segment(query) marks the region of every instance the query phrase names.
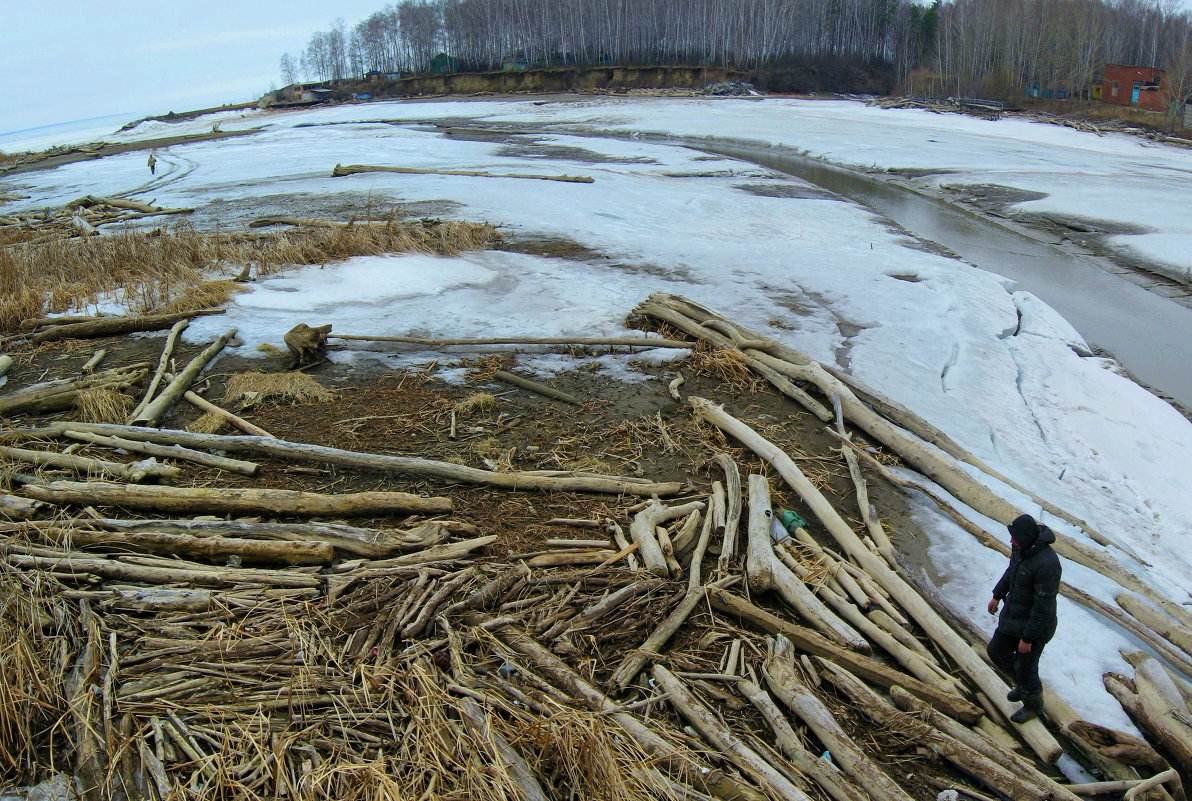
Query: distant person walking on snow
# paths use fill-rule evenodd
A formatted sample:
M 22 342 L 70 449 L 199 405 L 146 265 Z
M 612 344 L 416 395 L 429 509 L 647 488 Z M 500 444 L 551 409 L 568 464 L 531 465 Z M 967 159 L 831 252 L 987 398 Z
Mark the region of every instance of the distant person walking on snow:
M 156 166 L 157 160 L 154 154 L 150 152 L 148 159 L 148 166 L 151 171 L 151 174 L 155 174 L 156 170 Z
M 988 656 L 1000 670 L 1013 677 L 1014 685 L 1006 700 L 1023 702 L 1024 706 L 1010 718 L 1014 722 L 1023 723 L 1037 717 L 1042 709 L 1042 687 L 1038 670 L 1041 653 L 1057 629 L 1056 601 L 1062 572 L 1059 558 L 1051 547 L 1056 535 L 1046 526 L 1039 524 L 1029 515 L 1023 514 L 1009 525 L 1012 549 L 1009 566 L 995 587 L 987 608 L 990 615 L 997 614 L 1001 600 L 1006 602 L 999 619 L 997 628 L 987 647 Z

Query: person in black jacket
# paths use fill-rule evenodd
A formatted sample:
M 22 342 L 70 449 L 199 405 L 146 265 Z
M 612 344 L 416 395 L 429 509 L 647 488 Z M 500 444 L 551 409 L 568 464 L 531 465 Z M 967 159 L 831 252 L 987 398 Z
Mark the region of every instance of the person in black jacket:
M 1055 541 L 1055 534 L 1046 526 L 1039 524 L 1029 515 L 1023 514 L 1009 524 L 1012 548 L 1009 566 L 996 585 L 987 608 L 991 615 L 996 614 L 1002 599 L 1006 602 L 999 619 L 997 628 L 987 647 L 988 656 L 999 669 L 1013 677 L 1014 687 L 1006 697 L 1011 701 L 1022 701 L 1024 706 L 1011 717 L 1014 722 L 1023 723 L 1037 717 L 1042 708 L 1042 686 L 1038 671 L 1041 653 L 1057 629 L 1056 601 L 1062 573 L 1059 558 L 1050 545 Z

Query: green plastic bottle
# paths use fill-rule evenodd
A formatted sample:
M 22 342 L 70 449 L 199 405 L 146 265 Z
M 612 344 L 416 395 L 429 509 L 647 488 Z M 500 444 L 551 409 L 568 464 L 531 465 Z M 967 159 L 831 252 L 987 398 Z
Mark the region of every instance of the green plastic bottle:
M 797 528 L 804 527 L 806 523 L 795 511 L 788 509 L 779 509 L 778 518 L 789 533 L 793 535 Z

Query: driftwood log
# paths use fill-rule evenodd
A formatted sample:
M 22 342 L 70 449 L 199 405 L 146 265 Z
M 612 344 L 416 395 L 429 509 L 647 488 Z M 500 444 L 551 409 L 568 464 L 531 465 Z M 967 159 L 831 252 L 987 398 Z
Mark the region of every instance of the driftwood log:
M 313 565 L 330 563 L 334 552 L 330 543 L 314 541 L 298 542 L 271 541 L 157 532 L 142 532 L 126 533 L 63 527 L 38 527 L 31 530 L 51 544 L 67 547 L 97 547 L 114 549 L 122 552 L 131 551 L 166 555 L 181 554 L 222 561 L 232 556 L 240 557 L 244 563 L 286 565 Z
M 711 588 L 707 596 L 715 609 L 769 634 L 786 636 L 801 652 L 826 658 L 844 666 L 851 672 L 881 687 L 900 686 L 942 712 L 965 723 L 974 724 L 983 716 L 981 709 L 965 700 L 875 660 L 836 645 L 815 631 L 793 623 L 763 610 L 744 599 L 718 588 Z
M 233 328 L 223 334 L 187 364 L 154 399 L 150 401 L 132 421 L 132 425 L 147 426 L 156 426 L 171 406 L 179 400 L 206 366 L 226 345 L 238 332 Z
M 178 479 L 182 473 L 178 468 L 161 464 L 151 459 L 126 464 L 70 454 L 47 451 L 38 451 L 0 445 L 0 455 L 10 460 L 45 467 L 61 468 L 86 475 L 104 476 L 121 479 L 131 482 L 154 481 L 170 481 Z
M 694 346 L 689 342 L 656 337 L 637 336 L 585 337 L 509 337 L 485 338 L 427 338 L 419 337 L 339 334 L 328 334 L 328 339 L 337 339 L 358 341 L 388 342 L 421 345 L 431 347 L 500 345 L 623 346 L 651 348 L 690 349 Z
M 263 437 L 198 434 L 174 429 L 153 429 L 130 426 L 68 422 L 52 424 L 43 428 L 11 432 L 17 437 L 36 434 L 60 436 L 67 430 L 76 430 L 171 445 L 240 453 L 258 453 L 298 461 L 313 461 L 385 473 L 439 478 L 448 481 L 508 488 L 641 495 L 674 495 L 684 490 L 681 483 L 657 483 L 592 475 L 548 476 L 522 472 L 497 472 L 427 459 L 371 454 Z
M 162 330 L 170 327 L 180 320 L 202 315 L 224 314 L 224 309 L 204 309 L 180 313 L 136 316 L 102 317 L 88 321 L 62 325 L 55 325 L 32 335 L 31 340 L 34 345 L 57 340 L 75 338 L 95 338 L 135 332 Z
M 480 171 L 440 170 L 383 166 L 357 165 L 337 165 L 332 172 L 332 177 L 342 177 L 354 174 L 370 172 L 387 172 L 403 174 L 429 174 L 474 177 L 505 178 L 535 179 L 573 183 L 594 183 L 594 179 L 586 176 L 523 174 L 497 174 Z
M 85 432 L 67 430 L 62 433 L 68 438 L 116 449 L 158 457 L 186 461 L 205 466 L 252 477 L 258 474 L 260 468 L 259 464 L 224 457 L 175 445 L 169 446 L 137 441 L 114 436 L 109 437 Z
M 401 492 L 367 492 L 333 495 L 290 490 L 242 488 L 192 488 L 119 484 L 100 482 L 76 482 L 58 481 L 45 484 L 26 484 L 17 491 L 24 496 L 52 503 L 111 506 L 181 513 L 210 514 L 262 514 L 308 516 L 344 516 L 406 514 L 412 513 L 433 515 L 452 512 L 450 498 L 440 497 L 426 498 Z

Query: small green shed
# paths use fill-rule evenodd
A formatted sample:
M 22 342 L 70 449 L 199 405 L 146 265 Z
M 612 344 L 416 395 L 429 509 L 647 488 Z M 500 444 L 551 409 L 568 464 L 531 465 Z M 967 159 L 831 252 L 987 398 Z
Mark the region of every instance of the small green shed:
M 429 71 L 433 74 L 440 74 L 455 73 L 459 71 L 459 61 L 456 57 L 440 52 L 431 59 L 429 63 Z

